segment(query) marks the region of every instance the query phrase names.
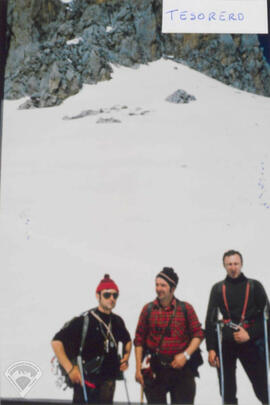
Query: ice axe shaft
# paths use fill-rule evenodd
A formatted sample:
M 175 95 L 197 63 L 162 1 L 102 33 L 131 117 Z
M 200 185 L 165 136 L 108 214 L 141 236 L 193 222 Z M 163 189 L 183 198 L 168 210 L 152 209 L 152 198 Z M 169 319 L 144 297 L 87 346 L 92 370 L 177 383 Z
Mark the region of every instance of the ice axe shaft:
M 217 319 L 218 317 L 216 325 L 217 332 L 218 344 L 220 372 L 220 383 L 221 389 L 222 405 L 224 405 L 224 371 L 223 364 L 222 345 L 222 327 L 223 323 L 222 314 L 218 310 Z
M 85 383 L 83 369 L 82 361 L 82 357 L 78 355 L 77 360 L 78 365 L 82 380 L 82 384 L 83 392 L 85 403 L 88 403 L 88 399 Z
M 269 354 L 268 335 L 268 330 L 269 312 L 269 308 L 267 304 L 266 303 L 264 310 L 264 331 L 265 351 L 265 356 L 266 366 L 267 386 L 268 400 L 268 404 L 270 404 L 270 385 L 269 366 Z
M 125 376 L 123 375 L 124 382 L 125 388 L 127 399 L 128 404 L 131 404 L 128 391 L 127 382 Z
M 143 404 L 144 400 L 144 390 L 142 385 L 141 384 L 140 398 L 140 404 Z

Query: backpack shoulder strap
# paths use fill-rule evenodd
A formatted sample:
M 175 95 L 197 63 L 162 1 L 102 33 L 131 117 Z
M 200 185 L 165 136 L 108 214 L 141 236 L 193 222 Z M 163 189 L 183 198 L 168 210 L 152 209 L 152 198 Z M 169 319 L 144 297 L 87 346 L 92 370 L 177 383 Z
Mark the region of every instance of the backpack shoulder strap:
M 222 288 L 225 281 L 223 280 L 221 281 L 217 283 L 216 282 L 216 287 L 218 296 L 222 296 Z
M 253 295 L 254 293 L 254 280 L 253 279 L 249 279 L 248 277 L 248 281 L 250 285 L 250 294 Z
M 219 304 L 217 308 L 221 311 L 220 305 L 222 301 L 223 305 L 224 304 L 227 314 L 227 318 L 229 319 L 230 317 L 230 313 L 227 301 L 226 294 L 226 289 L 225 280 L 221 280 L 223 281 L 217 282 L 215 286 Z
M 147 326 L 149 325 L 149 321 L 151 313 L 153 306 L 153 302 L 150 302 L 147 307 L 147 313 L 146 320 Z
M 190 330 L 189 326 L 189 322 L 187 312 L 186 303 L 183 301 L 178 300 L 180 299 L 176 299 L 177 304 L 180 305 L 181 308 L 184 314 L 185 319 L 187 326 L 188 331 Z
M 83 320 L 82 333 L 80 346 L 79 351 L 79 355 L 81 356 L 83 349 L 87 332 L 88 331 L 89 323 L 89 315 L 88 311 L 87 311 L 83 313 Z
M 219 296 L 222 295 L 222 289 L 224 282 L 224 280 L 221 281 L 217 283 L 216 282 L 216 286 L 217 292 Z M 250 285 L 250 293 L 253 293 L 254 287 L 254 280 L 252 279 L 247 279 Z
M 241 316 L 240 321 L 240 323 L 244 321 L 248 302 L 250 294 L 253 294 L 254 290 L 254 280 L 250 279 L 247 279 L 247 281 L 245 299 Z M 221 295 L 227 312 L 228 317 L 229 321 L 231 318 L 230 311 L 228 305 L 226 294 L 226 286 L 224 281 L 220 281 L 222 282 L 217 283 L 217 289 L 218 295 Z

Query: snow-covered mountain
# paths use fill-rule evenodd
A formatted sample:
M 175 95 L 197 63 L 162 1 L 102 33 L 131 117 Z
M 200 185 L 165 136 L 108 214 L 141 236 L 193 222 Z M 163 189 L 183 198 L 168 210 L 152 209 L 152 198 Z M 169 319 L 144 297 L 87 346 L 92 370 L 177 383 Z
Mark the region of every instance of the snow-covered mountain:
M 270 221 L 269 160 L 269 98 L 239 91 L 170 60 L 160 60 L 134 69 L 113 66 L 113 79 L 93 85 L 84 85 L 83 90 L 57 107 L 31 110 L 17 110 L 24 100 L 5 101 L 2 161 L 0 258 L 3 275 L 1 286 L 1 397 L 17 397 L 18 393 L 3 374 L 14 361 L 32 361 L 41 368 L 42 376 L 28 394 L 26 398 L 71 398 L 71 391 L 61 392 L 55 386 L 55 380 L 50 370 L 51 349 L 50 340 L 65 321 L 96 304 L 94 291 L 103 274 L 108 272 L 120 287 L 120 295 L 115 312 L 122 316 L 133 336 L 141 307 L 155 297 L 154 277 L 165 264 L 174 267 L 180 277 L 177 296 L 192 303 L 203 324 L 211 285 L 225 276 L 221 261 L 223 252 L 231 247 L 244 253 L 244 273 L 263 282 L 269 295 L 269 225 Z M 201 377 L 197 382 L 196 405 L 215 405 L 219 400 L 216 372 L 208 366 L 205 346 L 203 342 L 205 365 L 200 369 Z M 239 365 L 239 404 L 254 405 L 258 403 Z M 139 387 L 134 380 L 135 367 L 134 352 L 126 375 L 132 401 L 139 401 Z M 178 89 L 184 90 L 197 99 L 187 104 L 174 104 L 164 100 Z M 124 384 L 118 381 L 116 400 L 125 401 Z M 67 119 L 82 114 L 81 118 Z

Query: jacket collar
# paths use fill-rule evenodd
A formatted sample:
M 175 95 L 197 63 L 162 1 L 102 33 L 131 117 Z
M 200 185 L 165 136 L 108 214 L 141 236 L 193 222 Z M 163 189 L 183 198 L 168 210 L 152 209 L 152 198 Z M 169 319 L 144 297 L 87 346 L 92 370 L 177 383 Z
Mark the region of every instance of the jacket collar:
M 247 280 L 246 276 L 242 273 L 240 273 L 240 275 L 235 279 L 232 278 L 227 275 L 227 277 L 225 278 L 225 282 L 226 281 L 232 284 L 239 284 L 247 281 Z
M 170 309 L 170 310 L 175 308 L 176 304 L 176 299 L 174 296 L 171 302 L 166 308 L 162 307 L 158 298 L 156 298 L 153 302 L 153 308 L 159 309 L 158 308 L 166 309 Z

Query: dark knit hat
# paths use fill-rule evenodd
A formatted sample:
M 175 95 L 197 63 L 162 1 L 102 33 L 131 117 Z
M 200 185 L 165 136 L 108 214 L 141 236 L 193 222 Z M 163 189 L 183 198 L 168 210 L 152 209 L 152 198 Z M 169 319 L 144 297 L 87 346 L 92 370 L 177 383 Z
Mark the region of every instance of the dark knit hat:
M 97 293 L 103 290 L 108 289 L 113 289 L 119 292 L 118 286 L 115 283 L 112 279 L 111 279 L 109 274 L 105 274 L 103 279 L 102 279 L 97 287 L 96 292 Z
M 171 287 L 176 287 L 178 283 L 179 278 L 178 276 L 173 269 L 174 268 L 164 267 L 163 270 L 155 277 L 160 277 L 164 279 Z

